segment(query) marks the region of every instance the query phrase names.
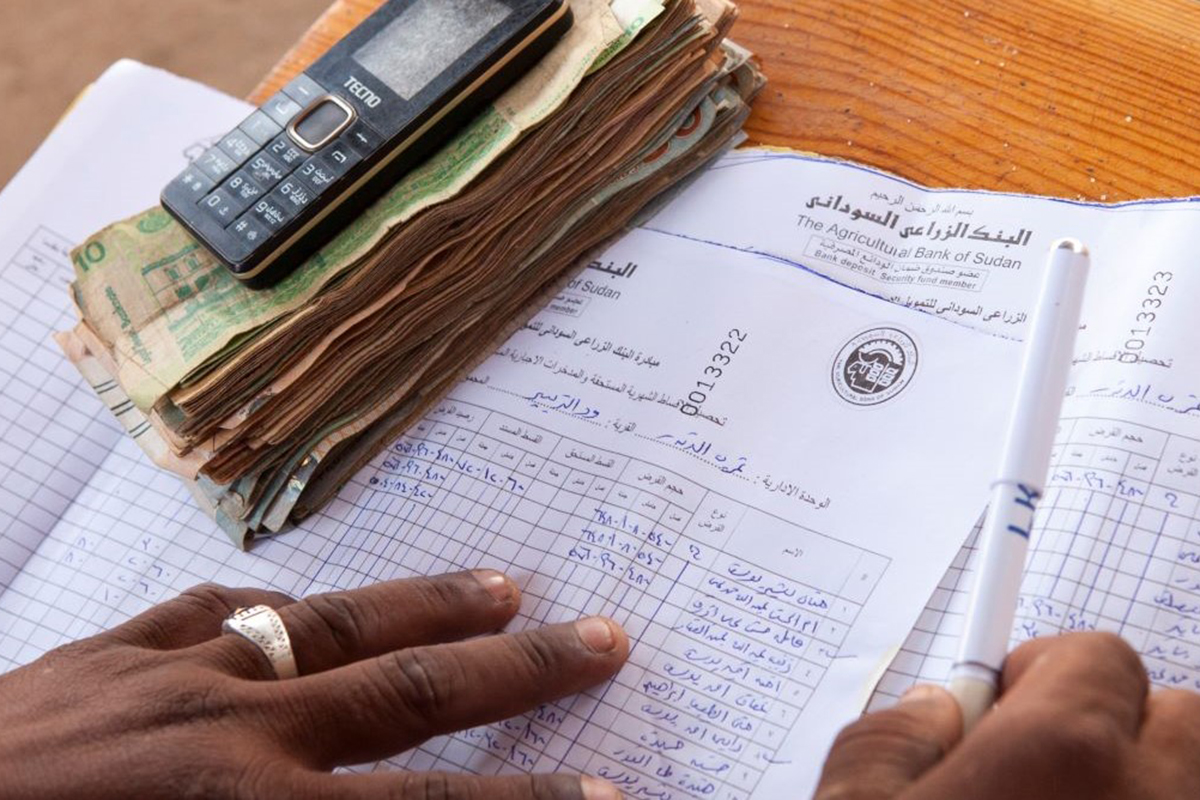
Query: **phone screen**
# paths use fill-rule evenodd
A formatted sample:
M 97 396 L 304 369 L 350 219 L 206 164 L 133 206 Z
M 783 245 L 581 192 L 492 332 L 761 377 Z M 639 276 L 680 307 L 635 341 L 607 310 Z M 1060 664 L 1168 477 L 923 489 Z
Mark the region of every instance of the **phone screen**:
M 353 58 L 402 98 L 408 101 L 457 60 L 490 31 L 512 13 L 510 6 L 495 0 L 417 0 L 354 53 Z

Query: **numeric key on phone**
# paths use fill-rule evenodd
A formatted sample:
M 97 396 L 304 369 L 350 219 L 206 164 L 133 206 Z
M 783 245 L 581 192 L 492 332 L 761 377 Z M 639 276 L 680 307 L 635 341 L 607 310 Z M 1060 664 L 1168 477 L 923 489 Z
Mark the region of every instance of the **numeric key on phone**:
M 275 232 L 283 228 L 294 215 L 273 195 L 256 202 L 248 216 L 262 224 L 267 231 Z
M 221 140 L 219 147 L 239 165 L 243 164 L 249 157 L 259 149 L 258 144 L 242 131 L 235 129 L 228 134 Z
M 281 164 L 285 169 L 292 170 L 299 166 L 308 157 L 307 153 L 294 144 L 286 134 L 281 134 L 266 148 L 267 152 Z
M 215 182 L 220 182 L 237 168 L 237 163 L 218 147 L 213 147 L 203 153 L 196 161 L 194 166 Z
M 243 203 L 239 213 L 249 207 L 258 199 L 265 194 L 265 190 L 250 177 L 244 168 L 236 173 L 223 184 L 222 188 L 235 198 Z
M 201 207 L 224 227 L 235 220 L 238 215 L 244 210 L 245 206 L 223 189 L 217 189 L 200 201 Z
M 285 177 L 290 171 L 272 157 L 264 152 L 260 152 L 249 161 L 245 168 L 250 178 L 265 190 L 269 190 Z
M 320 194 L 334 182 L 337 176 L 320 157 L 312 157 L 307 161 L 294 173 L 293 178 L 298 179 L 316 195 Z
M 303 209 L 315 196 L 313 192 L 301 183 L 294 176 L 281 184 L 271 195 L 269 199 L 285 206 L 293 216 L 299 215 Z

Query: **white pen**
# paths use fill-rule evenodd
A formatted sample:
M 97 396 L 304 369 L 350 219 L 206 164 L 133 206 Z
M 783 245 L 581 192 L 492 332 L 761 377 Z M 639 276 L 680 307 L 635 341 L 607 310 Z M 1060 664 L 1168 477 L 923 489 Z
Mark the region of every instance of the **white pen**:
M 1039 299 L 1027 338 L 1020 376 L 998 476 L 993 485 L 980 548 L 980 566 L 966 616 L 966 625 L 957 659 L 950 673 L 950 691 L 958 701 L 963 715 L 964 732 L 970 729 L 993 704 L 1014 621 L 1027 549 L 1037 502 L 1042 496 L 1071 362 L 1089 265 L 1088 250 L 1075 239 L 1061 239 L 1052 244 Z

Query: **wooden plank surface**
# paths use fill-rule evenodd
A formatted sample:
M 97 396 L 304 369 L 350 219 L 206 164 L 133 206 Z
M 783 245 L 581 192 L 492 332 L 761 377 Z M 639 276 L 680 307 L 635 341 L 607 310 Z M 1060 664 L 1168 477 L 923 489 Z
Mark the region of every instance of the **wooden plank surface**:
M 789 147 L 867 163 L 929 185 L 1025 192 L 1104 201 L 1200 194 L 1200 89 L 1200 4 L 1189 0 L 964 0 L 956 3 L 937 0 L 744 0 L 732 37 L 758 54 L 769 80 L 747 128 L 753 142 Z M 380 0 L 338 0 L 251 96 L 259 103 L 379 5 Z

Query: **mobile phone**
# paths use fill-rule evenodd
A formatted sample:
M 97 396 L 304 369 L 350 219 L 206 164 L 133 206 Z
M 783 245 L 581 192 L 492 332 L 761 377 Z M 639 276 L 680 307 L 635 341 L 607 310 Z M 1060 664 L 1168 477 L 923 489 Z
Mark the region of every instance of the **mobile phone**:
M 542 57 L 569 29 L 573 19 L 567 0 L 389 0 L 167 185 L 161 199 L 163 207 L 242 281 L 257 289 L 279 281 L 472 118 Z

